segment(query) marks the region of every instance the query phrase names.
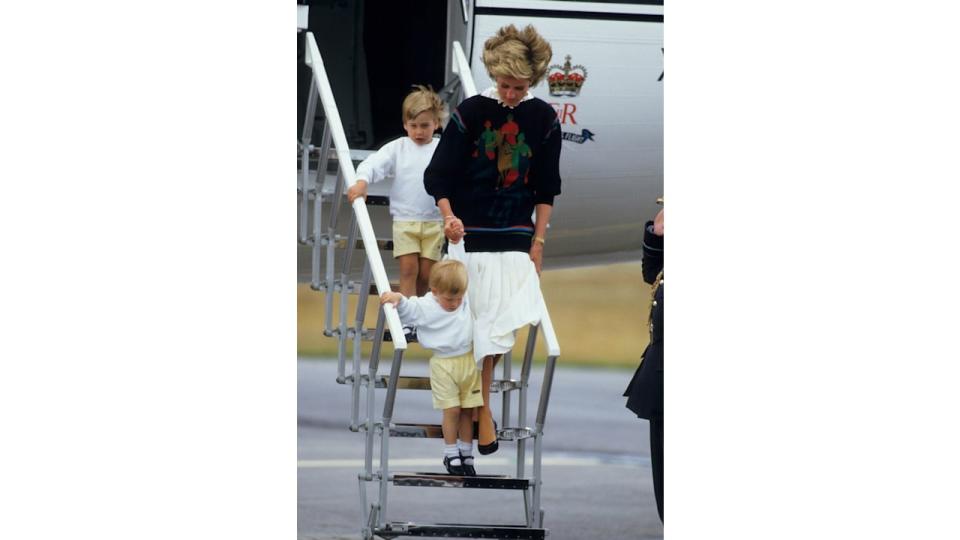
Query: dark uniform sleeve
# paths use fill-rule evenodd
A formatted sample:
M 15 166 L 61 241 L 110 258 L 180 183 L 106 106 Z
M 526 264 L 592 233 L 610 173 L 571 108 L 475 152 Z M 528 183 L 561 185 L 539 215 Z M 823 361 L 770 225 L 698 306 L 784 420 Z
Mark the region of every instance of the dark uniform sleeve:
M 530 174 L 534 192 L 534 203 L 553 205 L 554 197 L 560 194 L 561 180 L 559 172 L 559 161 L 562 142 L 560 124 L 555 112 L 551 107 L 547 106 L 549 110 L 549 121 L 544 123 L 548 126 L 543 143 L 537 155 L 533 156 Z
M 463 102 L 454 110 L 437 146 L 430 163 L 424 173 L 424 185 L 426 192 L 437 201 L 444 198 L 450 199 L 454 193 L 457 180 L 462 178 L 468 162 L 468 158 L 472 141 L 467 128 L 468 116 L 464 109 L 469 110 L 469 106 L 465 107 Z
M 653 233 L 653 221 L 648 221 L 645 225 L 643 244 L 642 266 L 644 281 L 651 284 L 655 281 L 657 276 L 663 268 L 663 236 L 658 236 Z

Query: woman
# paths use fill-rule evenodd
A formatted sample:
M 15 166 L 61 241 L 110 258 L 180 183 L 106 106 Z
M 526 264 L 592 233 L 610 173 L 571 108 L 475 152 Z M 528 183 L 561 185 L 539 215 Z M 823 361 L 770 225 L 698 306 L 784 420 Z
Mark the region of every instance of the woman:
M 561 146 L 560 126 L 554 109 L 528 91 L 545 77 L 552 54 L 550 46 L 531 25 L 521 30 L 508 24 L 486 41 L 482 59 L 495 86 L 463 101 L 454 111 L 424 176 L 425 190 L 435 198 L 444 220 L 444 233 L 449 240 L 458 241 L 464 234 L 469 276 L 468 297 L 475 318 L 474 353 L 482 370 L 482 388 L 484 407 L 480 407 L 478 449 L 481 454 L 494 453 L 498 447 L 492 415 L 489 406 L 489 391 L 495 367 L 502 354 L 512 349 L 517 328 L 539 322 L 543 304 L 539 283 L 543 253 L 554 197 L 560 193 L 559 158 Z

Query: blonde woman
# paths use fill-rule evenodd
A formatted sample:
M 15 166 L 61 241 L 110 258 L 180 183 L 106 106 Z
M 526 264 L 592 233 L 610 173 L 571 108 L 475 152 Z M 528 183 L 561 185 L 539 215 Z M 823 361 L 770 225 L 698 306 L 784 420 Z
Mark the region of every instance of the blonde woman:
M 466 234 L 466 263 L 471 285 L 468 295 L 475 320 L 474 353 L 482 373 L 483 406 L 479 412 L 478 450 L 482 455 L 497 451 L 498 446 L 489 397 L 493 371 L 502 354 L 513 348 L 516 330 L 528 324 L 539 322 L 543 303 L 539 282 L 547 228 L 555 196 L 560 193 L 559 159 L 561 148 L 560 126 L 554 109 L 529 91 L 545 77 L 552 54 L 550 45 L 531 25 L 521 30 L 508 24 L 485 42 L 482 60 L 495 85 L 457 105 L 424 176 L 425 190 L 435 198 L 443 218 L 445 238 L 456 242 Z

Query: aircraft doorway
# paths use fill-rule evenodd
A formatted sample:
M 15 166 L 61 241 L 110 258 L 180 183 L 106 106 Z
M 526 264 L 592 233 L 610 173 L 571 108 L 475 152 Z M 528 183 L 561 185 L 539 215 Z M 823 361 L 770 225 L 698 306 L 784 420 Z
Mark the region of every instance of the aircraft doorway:
M 443 86 L 446 60 L 447 0 L 391 1 L 358 0 L 354 2 L 339 0 L 300 0 L 301 4 L 309 5 L 308 31 L 313 32 L 324 62 L 351 149 L 376 149 L 402 134 L 401 102 L 413 84 L 431 85 L 437 91 Z M 303 32 L 298 37 L 298 137 L 302 128 L 310 81 L 310 70 L 303 62 Z M 319 141 L 322 134 L 322 121 L 317 121 L 312 140 Z M 322 117 L 322 111 L 318 109 L 318 119 Z

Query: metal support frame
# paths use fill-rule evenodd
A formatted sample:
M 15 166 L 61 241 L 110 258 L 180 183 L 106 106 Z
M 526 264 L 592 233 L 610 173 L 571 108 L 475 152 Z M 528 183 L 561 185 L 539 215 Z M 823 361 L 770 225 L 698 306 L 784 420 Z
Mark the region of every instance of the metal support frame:
M 518 399 L 518 425 L 524 426 L 526 422 L 528 383 L 532 365 L 532 360 L 539 326 L 530 325 L 521 372 L 520 386 L 521 388 Z M 517 442 L 518 447 L 517 464 L 517 478 L 524 478 L 526 439 L 522 439 Z
M 388 462 L 389 454 L 390 426 L 392 418 L 398 379 L 403 353 L 403 349 L 396 349 L 394 355 L 383 410 L 381 435 L 380 478 L 380 495 L 379 504 L 381 518 L 385 521 L 387 509 L 387 486 L 389 479 L 389 469 Z M 384 523 L 378 522 L 378 526 Z
M 348 334 L 347 317 L 348 319 L 349 281 L 349 272 L 356 235 L 356 217 L 352 215 L 351 218 L 348 246 L 345 250 L 345 254 L 339 282 L 340 301 L 339 306 L 339 327 L 338 350 L 338 368 L 339 372 L 343 373 L 346 356 L 346 347 Z M 359 378 L 359 362 L 354 373 L 354 379 Z
M 327 230 L 328 231 L 325 239 L 327 255 L 326 260 L 326 281 L 327 285 L 326 308 L 326 313 L 325 322 L 328 335 L 332 328 L 333 309 L 332 308 L 333 302 L 334 260 L 335 254 L 336 222 L 341 192 L 342 164 L 338 164 L 338 168 L 335 194 L 331 202 L 331 215 Z
M 357 309 L 353 331 L 353 367 L 354 377 L 352 383 L 352 398 L 351 429 L 355 431 L 358 427 L 359 419 L 360 393 L 361 348 L 363 337 L 363 327 L 368 296 L 361 293 L 358 298 Z M 369 290 L 370 270 L 369 262 L 365 261 L 362 277 L 362 286 L 361 291 Z
M 501 421 L 500 425 L 505 427 L 510 425 L 510 412 L 511 392 L 505 392 L 501 392 L 502 400 Z M 508 380 L 512 379 L 512 351 L 508 351 L 503 354 L 503 367 L 502 376 L 504 380 Z M 517 425 L 522 427 L 522 423 Z
M 301 193 L 300 222 L 300 242 L 305 244 L 307 240 L 308 222 L 309 213 L 308 208 L 309 197 L 308 186 L 310 145 L 318 96 L 316 82 L 311 79 L 306 115 L 301 139 L 302 145 L 300 188 Z

